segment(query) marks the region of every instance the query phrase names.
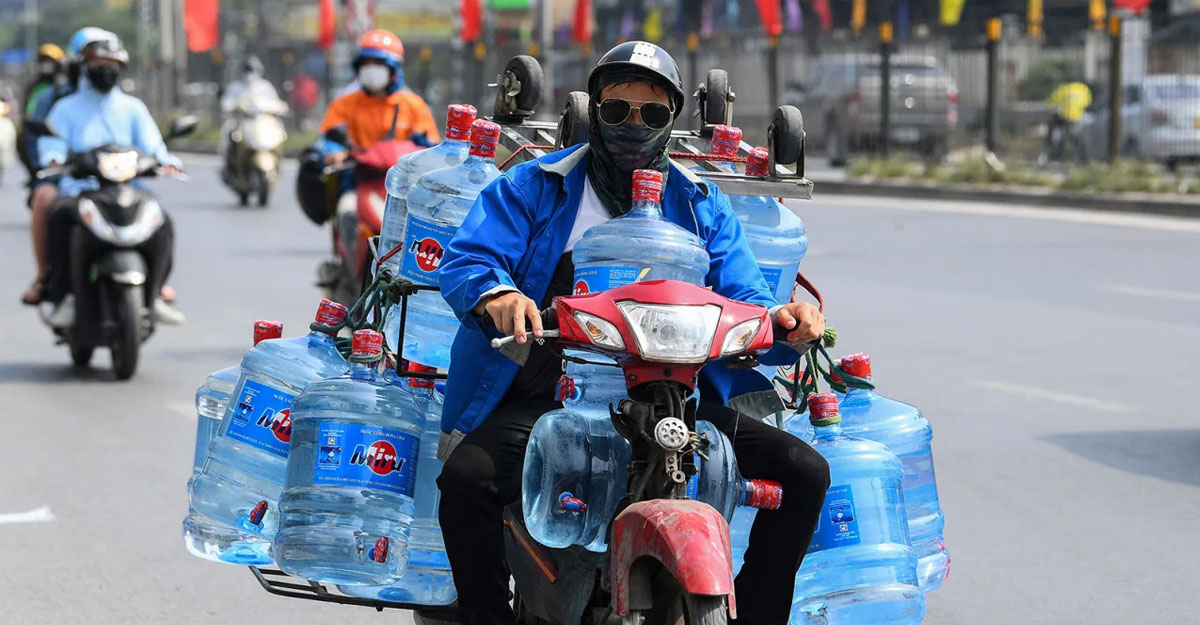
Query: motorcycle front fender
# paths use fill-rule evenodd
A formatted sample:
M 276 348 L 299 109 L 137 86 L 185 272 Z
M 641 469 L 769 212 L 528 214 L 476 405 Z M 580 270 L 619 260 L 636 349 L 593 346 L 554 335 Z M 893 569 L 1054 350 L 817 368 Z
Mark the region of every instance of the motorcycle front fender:
M 145 260 L 139 252 L 129 249 L 110 251 L 100 257 L 93 265 L 93 272 L 94 280 L 107 280 L 117 284 L 136 286 L 144 285 L 147 279 L 148 271 Z
M 653 579 L 659 568 L 665 569 L 679 584 L 684 592 L 694 595 L 727 596 L 730 617 L 737 618 L 734 590 L 729 530 L 728 524 L 718 511 L 706 503 L 689 500 L 652 500 L 632 504 L 620 513 L 614 521 L 609 545 L 611 561 L 612 607 L 617 616 L 626 616 L 633 610 L 647 610 L 652 608 Z

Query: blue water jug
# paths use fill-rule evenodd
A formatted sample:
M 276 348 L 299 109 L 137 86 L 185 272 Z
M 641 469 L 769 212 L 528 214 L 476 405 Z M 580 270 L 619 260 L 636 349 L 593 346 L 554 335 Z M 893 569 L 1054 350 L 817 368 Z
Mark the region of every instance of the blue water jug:
M 437 274 L 446 246 L 466 217 L 482 189 L 501 174 L 493 162 L 500 133 L 499 125 L 487 120 L 476 120 L 471 127 L 470 152 L 468 158 L 457 166 L 436 170 L 421 176 L 408 193 L 407 204 L 409 213 L 405 231 L 405 249 L 399 272 L 399 276 L 420 284 L 437 285 Z M 439 292 L 422 291 L 409 299 L 407 326 L 403 342 L 403 355 L 408 360 L 441 369 L 449 368 L 451 345 L 460 323 Z M 389 316 L 385 327 L 398 329 L 399 306 Z M 399 337 L 388 335 L 389 345 L 399 345 Z
M 843 434 L 836 396 L 821 392 L 809 398 L 810 418 L 815 429 L 812 446 L 828 461 L 831 481 L 810 544 L 796 578 L 790 625 L 825 625 L 835 623 L 886 625 L 918 625 L 924 617 L 925 599 L 918 585 L 916 571 L 917 559 L 910 545 L 901 481 L 902 469 L 899 459 L 880 443 Z
M 435 390 L 434 380 L 400 377 L 389 367 L 385 374 L 391 383 L 409 388 L 424 414 L 424 426 L 420 441 L 420 452 L 416 472 L 413 519 L 409 541 L 409 563 L 400 580 L 389 586 L 342 586 L 338 589 L 349 595 L 364 598 L 432 606 L 448 605 L 456 601 L 457 595 L 438 520 L 438 507 L 441 494 L 436 482 L 444 464 L 437 457 L 443 396 L 441 391 Z M 409 363 L 409 371 L 432 373 L 434 369 Z
M 255 533 L 209 520 L 192 509 L 183 521 L 182 528 L 186 548 L 194 555 L 208 560 L 243 565 L 263 565 L 272 563 L 271 542 Z M 197 423 L 193 477 L 202 470 L 211 440 L 217 432 L 240 374 L 240 366 L 235 365 L 210 374 L 196 393 Z M 255 322 L 253 334 L 254 346 L 264 340 L 281 338 L 282 323 L 275 321 L 260 320 Z
M 385 585 L 397 582 L 407 566 L 417 464 L 424 417 L 412 393 L 386 379 L 376 368 L 382 356 L 382 334 L 369 329 L 354 332 L 351 370 L 345 375 L 309 384 L 295 402 L 293 413 L 294 431 L 274 548 L 277 565 L 288 574 L 320 582 L 349 585 Z
M 385 180 L 387 194 L 380 233 L 379 248 L 380 254 L 386 254 L 404 241 L 404 233 L 408 215 L 407 196 L 412 185 L 423 175 L 438 169 L 456 166 L 468 157 L 470 128 L 476 117 L 475 106 L 460 104 L 451 104 L 448 108 L 446 133 L 443 141 L 434 147 L 409 153 L 403 156 L 387 172 Z M 402 256 L 398 253 L 382 263 L 394 271 L 399 271 Z
M 871 388 L 856 387 L 853 382 L 848 382 L 847 394 L 839 401 L 843 421 L 842 427 L 847 434 L 884 443 L 899 459 L 904 469 L 903 484 L 912 547 L 919 560 L 918 575 L 923 591 L 929 592 L 940 587 L 949 574 L 950 556 L 944 545 L 944 516 L 940 507 L 931 449 L 932 429 L 930 422 L 915 407 L 884 397 Z M 867 354 L 861 353 L 842 357 L 838 363 L 846 373 L 859 378 L 870 379 L 872 375 L 870 359 Z
M 329 300 L 322 300 L 312 330 L 305 336 L 264 341 L 246 353 L 241 362 L 241 373 L 217 436 L 212 439 L 203 471 L 190 482 L 190 503 L 197 512 L 214 521 L 272 537 L 278 524 L 277 502 L 283 486 L 292 428 L 291 411 L 293 400 L 308 383 L 340 375 L 349 368 L 334 344 L 335 329 L 345 321 L 346 307 Z
M 698 236 L 666 220 L 661 209 L 663 178 L 661 172 L 650 170 L 636 170 L 633 174 L 632 209 L 624 215 L 589 228 L 573 249 L 575 294 L 593 293 L 635 282 L 663 279 L 672 279 L 704 286 L 709 267 L 709 256 Z

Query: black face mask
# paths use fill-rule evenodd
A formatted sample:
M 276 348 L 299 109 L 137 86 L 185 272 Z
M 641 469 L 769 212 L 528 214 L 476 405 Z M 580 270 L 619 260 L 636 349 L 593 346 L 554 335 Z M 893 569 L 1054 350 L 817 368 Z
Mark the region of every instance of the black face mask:
M 664 184 L 669 164 L 666 148 L 670 140 L 671 126 L 656 130 L 642 124 L 635 124 L 628 121 L 617 125 L 606 124 L 598 119 L 594 106 L 592 106 L 589 142 L 592 157 L 589 163 L 588 175 L 596 192 L 610 216 L 618 216 L 630 211 L 632 194 L 632 172 L 637 169 L 653 169 L 664 173 Z
M 109 65 L 102 65 L 86 68 L 86 75 L 88 80 L 95 89 L 102 93 L 108 93 L 116 84 L 120 77 L 120 69 Z

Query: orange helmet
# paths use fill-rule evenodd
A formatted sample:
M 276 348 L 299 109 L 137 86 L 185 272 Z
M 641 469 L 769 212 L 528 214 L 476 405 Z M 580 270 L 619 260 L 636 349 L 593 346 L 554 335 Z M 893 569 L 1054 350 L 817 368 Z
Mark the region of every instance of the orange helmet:
M 400 38 L 391 32 L 383 29 L 375 29 L 364 34 L 360 41 L 359 50 L 354 60 L 354 65 L 356 69 L 362 60 L 370 58 L 382 60 L 394 70 L 399 71 L 404 59 L 404 49 Z

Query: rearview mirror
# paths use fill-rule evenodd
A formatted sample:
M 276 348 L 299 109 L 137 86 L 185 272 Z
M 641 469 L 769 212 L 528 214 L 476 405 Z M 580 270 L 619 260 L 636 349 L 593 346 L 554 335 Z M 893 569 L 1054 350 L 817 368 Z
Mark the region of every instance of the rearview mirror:
M 165 140 L 169 140 L 190 134 L 195 130 L 198 124 L 198 119 L 192 115 L 185 115 L 174 120 Z

